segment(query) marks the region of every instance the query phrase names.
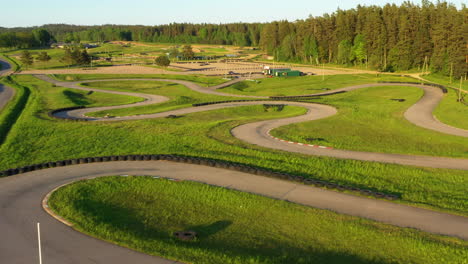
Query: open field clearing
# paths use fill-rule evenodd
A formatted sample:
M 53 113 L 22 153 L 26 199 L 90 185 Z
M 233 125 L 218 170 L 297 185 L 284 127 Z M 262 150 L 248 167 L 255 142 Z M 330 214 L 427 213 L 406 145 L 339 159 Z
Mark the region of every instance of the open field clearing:
M 425 79 L 429 81 L 436 82 L 451 88 L 448 93 L 446 99 L 444 99 L 434 113 L 435 116 L 441 121 L 449 125 L 465 129 L 468 129 L 468 118 L 466 118 L 468 115 L 468 82 L 465 80 L 462 85 L 462 95 L 464 99 L 464 103 L 457 102 L 458 98 L 459 91 L 458 91 L 460 80 L 454 80 L 451 84 L 449 77 L 445 77 L 440 75 L 434 74 L 421 76 Z
M 87 50 L 90 55 L 98 59 L 93 60 L 93 66 L 97 67 L 102 66 L 106 66 L 126 64 L 145 64 L 152 65 L 157 56 L 166 55 L 172 47 L 179 47 L 180 50 L 183 45 L 167 43 L 148 43 L 119 41 L 115 41 L 110 43 L 104 43 L 95 48 L 91 48 Z M 243 58 L 249 58 L 260 52 L 255 52 L 235 46 L 200 44 L 196 44 L 192 46 L 196 56 L 212 56 L 223 57 L 228 54 L 235 54 Z M 60 48 L 46 48 L 44 49 L 39 48 L 35 49 L 28 49 L 34 57 L 41 52 L 46 52 L 51 56 L 51 60 L 47 62 L 42 62 L 36 61 L 31 67 L 22 69 L 25 70 L 35 69 L 37 70 L 65 68 L 69 66 L 62 61 L 64 54 L 64 49 Z M 21 65 L 19 58 L 23 50 L 0 50 L 2 52 Z M 112 58 L 112 61 L 107 61 L 103 58 Z
M 170 75 L 154 74 L 144 75 L 123 74 L 119 75 L 107 74 L 77 74 L 65 75 L 57 74 L 51 76 L 58 80 L 65 81 L 78 81 L 95 80 L 116 79 L 135 78 L 133 79 L 156 78 L 165 78 L 179 80 L 184 80 L 193 82 L 205 87 L 217 85 L 226 82 L 226 80 L 216 77 L 212 77 L 201 75 L 180 75 L 174 74 Z
M 343 149 L 377 152 L 442 156 L 463 157 L 468 157 L 468 138 L 447 135 L 415 126 L 404 118 L 403 113 L 412 105 L 419 100 L 423 93 L 421 89 L 413 87 L 384 87 L 366 88 L 342 94 L 333 95 L 310 100 L 310 102 L 322 103 L 332 105 L 339 109 L 338 115 L 325 119 L 309 122 L 294 124 L 278 128 L 271 132 L 274 136 L 288 140 L 304 143 L 322 145 Z M 391 99 L 405 99 L 404 103 Z M 457 113 L 445 113 L 456 117 Z
M 120 177 L 116 176 L 78 182 L 61 188 L 53 194 L 49 202 L 53 210 L 73 223 L 76 229 L 102 239 L 147 253 L 191 263 L 402 263 L 462 263 L 467 257 L 466 242 L 425 233 L 410 229 L 399 228 L 359 218 L 341 215 L 328 211 L 311 208 L 273 199 L 193 182 L 177 182 L 149 177 Z M 179 241 L 172 236 L 173 231 L 191 230 L 198 233 L 197 240 L 189 242 Z
M 213 101 L 236 100 L 240 98 L 210 95 L 198 93 L 191 90 L 182 85 L 164 82 L 150 81 L 107 81 L 102 82 L 84 83 L 82 85 L 86 87 L 121 91 L 138 92 L 149 94 L 153 94 L 162 95 L 170 98 L 171 100 L 165 103 L 145 106 L 132 108 L 120 109 L 98 112 L 87 114 L 87 116 L 98 117 L 104 116 L 108 114 L 111 116 L 124 116 L 140 114 L 145 114 L 161 112 L 187 107 L 191 107 L 193 104 Z
M 260 96 L 288 96 L 314 94 L 324 92 L 335 89 L 354 85 L 363 84 L 376 83 L 380 81 L 389 81 L 414 82 L 415 80 L 411 78 L 387 75 L 358 74 L 360 75 L 333 75 L 324 77 L 320 76 L 311 76 L 280 78 L 268 78 L 262 79 L 257 82 L 249 81 L 245 81 L 222 89 L 223 92 L 243 95 Z
M 160 153 L 192 155 L 242 163 L 334 182 L 345 185 L 358 186 L 401 195 L 402 202 L 454 212 L 467 215 L 468 202 L 465 191 L 468 187 L 466 181 L 467 171 L 417 168 L 377 163 L 314 157 L 262 148 L 242 142 L 231 135 L 230 130 L 238 125 L 259 120 L 282 118 L 304 114 L 304 108 L 286 107 L 281 112 L 271 111 L 266 113 L 261 105 L 233 108 L 192 114 L 176 119 L 157 119 L 126 122 L 104 123 L 70 122 L 59 121 L 45 116 L 48 111 L 63 107 L 77 106 L 76 102 L 70 101 L 63 93 L 64 89 L 52 86 L 31 76 L 13 76 L 14 80 L 19 82 L 31 91 L 30 99 L 18 120 L 9 132 L 6 142 L 1 147 L 0 156 L 2 160 L 1 169 L 61 159 L 108 155 Z

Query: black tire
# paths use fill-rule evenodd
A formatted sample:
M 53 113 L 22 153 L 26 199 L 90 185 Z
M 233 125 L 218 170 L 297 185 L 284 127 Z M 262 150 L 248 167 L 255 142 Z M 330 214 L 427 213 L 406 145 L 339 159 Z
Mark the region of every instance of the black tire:
M 360 194 L 367 196 L 373 195 L 372 194 L 373 192 L 369 190 L 362 189 L 361 191 L 360 189 Z
M 314 185 L 318 187 L 322 187 L 326 185 L 325 184 L 323 181 L 317 181 L 319 180 L 315 181 L 315 184 Z
M 80 158 L 79 160 L 79 164 L 83 164 L 88 163 L 88 162 L 86 158 Z
M 337 184 L 337 189 L 340 191 L 346 191 L 348 188 L 346 186 L 338 185 Z
M 384 198 L 391 201 L 397 200 L 400 198 L 396 195 L 388 194 L 386 194 Z
M 306 185 L 314 185 L 316 181 L 312 179 L 304 179 L 303 183 Z

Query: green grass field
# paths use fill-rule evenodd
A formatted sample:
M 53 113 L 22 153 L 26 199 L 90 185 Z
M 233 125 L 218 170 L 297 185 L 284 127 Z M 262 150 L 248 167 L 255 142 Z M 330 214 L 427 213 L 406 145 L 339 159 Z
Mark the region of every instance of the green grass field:
M 448 89 L 448 93 L 444 99 L 435 111 L 434 115 L 442 122 L 452 126 L 457 127 L 464 129 L 468 129 L 468 118 L 466 118 L 468 115 L 468 95 L 464 94 L 465 104 L 458 102 L 458 96 L 459 80 L 454 80 L 451 84 L 449 77 L 434 74 L 422 76 L 424 79 L 444 85 L 452 88 L 453 89 Z M 461 88 L 465 91 L 468 91 L 468 82 L 464 81 Z
M 75 228 L 96 237 L 143 252 L 189 263 L 217 264 L 222 263 L 340 263 L 422 263 L 466 263 L 468 242 L 430 234 L 411 229 L 400 228 L 356 217 L 347 216 L 259 196 L 193 182 L 177 182 L 149 177 L 124 177 L 114 176 L 78 182 L 60 189 L 51 196 L 49 203 L 53 210 L 73 223 Z M 197 241 L 185 242 L 176 240 L 171 234 L 183 230 L 192 230 L 198 233 Z
M 326 119 L 283 126 L 272 131 L 272 135 L 297 142 L 321 145 L 342 149 L 375 152 L 460 157 L 468 158 L 468 138 L 443 134 L 416 126 L 405 119 L 403 115 L 408 108 L 419 100 L 423 93 L 421 89 L 414 87 L 384 87 L 366 88 L 342 94 L 333 95 L 309 101 L 332 105 L 338 108 L 338 114 Z M 405 99 L 405 102 L 397 102 L 390 99 Z
M 112 57 L 112 63 L 104 60 L 93 60 L 93 66 L 106 66 L 114 64 L 143 63 L 149 64 L 154 63 L 154 59 L 158 56 L 168 53 L 170 48 L 176 44 L 170 43 L 154 43 L 132 42 L 131 45 L 122 45 L 117 42 L 115 43 L 105 43 L 96 48 L 88 49 L 88 53 L 95 57 L 103 58 Z M 46 52 L 51 56 L 51 60 L 46 63 L 35 61 L 34 64 L 29 67 L 29 69 L 50 69 L 65 68 L 69 66 L 61 61 L 64 54 L 64 50 L 59 48 L 44 48 L 39 49 L 28 49 L 35 58 L 40 52 Z M 196 52 L 196 56 L 223 56 L 226 54 L 232 53 L 230 50 L 238 48 L 233 46 L 226 46 L 222 48 L 218 45 L 199 44 L 201 45 L 193 45 L 196 51 L 200 50 L 202 52 Z M 18 58 L 23 50 L 0 50 L 21 65 Z
M 123 116 L 154 113 L 189 107 L 196 103 L 215 101 L 232 100 L 237 100 L 240 98 L 232 97 L 228 97 L 205 94 L 199 93 L 185 87 L 185 86 L 172 83 L 152 81 L 105 81 L 101 82 L 82 83 L 82 85 L 86 87 L 122 91 L 137 92 L 141 93 L 163 95 L 170 98 L 170 101 L 163 103 L 131 108 L 97 112 L 87 114 L 88 116 L 101 117 L 109 114 L 112 116 Z
M 225 109 L 191 114 L 179 119 L 157 119 L 120 122 L 77 122 L 52 119 L 47 116 L 48 111 L 63 107 L 77 106 L 79 102 L 70 101 L 61 89 L 28 75 L 17 75 L 13 80 L 28 88 L 31 94 L 25 107 L 19 110 L 20 116 L 9 131 L 6 141 L 0 148 L 0 170 L 49 161 L 95 156 L 134 154 L 177 154 L 210 158 L 241 163 L 333 182 L 345 185 L 367 188 L 378 191 L 400 195 L 402 203 L 468 215 L 468 198 L 465 192 L 468 188 L 468 171 L 422 168 L 309 156 L 262 148 L 242 142 L 231 135 L 230 130 L 238 125 L 261 120 L 281 118 L 303 114 L 305 109 L 294 107 L 287 107 L 281 112 L 265 112 L 261 105 Z
M 309 76 L 282 78 L 267 78 L 259 80 L 259 82 L 246 81 L 221 89 L 222 92 L 245 95 L 260 96 L 288 96 L 312 94 L 326 92 L 328 88 L 331 90 L 361 84 L 376 83 L 379 81 L 400 81 L 405 82 L 407 81 L 414 82 L 415 80 L 411 78 L 388 75 L 382 75 L 360 74 L 358 75 L 334 75 L 326 76 L 324 81 L 322 76 Z
M 141 74 L 137 75 L 127 74 L 69 74 L 65 75 L 61 74 L 50 75 L 58 80 L 65 81 L 79 81 L 94 80 L 117 79 L 124 79 L 126 78 L 135 79 L 152 78 L 169 79 L 190 81 L 198 84 L 198 85 L 206 87 L 218 85 L 227 81 L 217 77 L 213 77 L 201 75 L 176 75 L 178 74 L 169 75 L 153 74 L 149 75 Z

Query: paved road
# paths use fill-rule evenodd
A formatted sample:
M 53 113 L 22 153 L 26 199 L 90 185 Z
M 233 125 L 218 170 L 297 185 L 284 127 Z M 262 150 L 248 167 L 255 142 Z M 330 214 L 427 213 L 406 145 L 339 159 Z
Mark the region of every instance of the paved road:
M 270 137 L 268 132 L 275 128 L 290 124 L 326 118 L 337 113 L 336 108 L 326 105 L 295 102 L 282 102 L 286 104 L 307 108 L 308 112 L 304 115 L 291 118 L 264 121 L 243 125 L 232 129 L 232 135 L 246 142 L 268 148 L 311 155 L 332 157 L 336 158 L 369 161 L 425 167 L 468 170 L 468 159 L 425 156 L 353 151 L 334 149 L 325 149 L 315 148 L 278 141 Z M 170 115 L 181 115 L 225 108 L 261 104 L 278 104 L 278 101 L 263 101 L 261 102 L 241 102 L 218 104 L 198 107 L 186 108 L 159 113 L 113 118 L 99 118 L 85 117 L 86 113 L 129 107 L 128 105 L 80 109 L 76 110 L 57 112 L 56 117 L 83 119 L 94 121 L 110 121 L 137 120 L 164 117 Z M 451 127 L 441 123 L 433 118 L 432 112 L 444 94 L 439 89 L 431 86 L 413 85 L 407 85 L 424 89 L 425 93 L 422 99 L 405 112 L 405 116 L 409 121 L 421 126 L 443 132 L 468 136 L 468 131 Z M 43 75 L 36 76 L 57 85 L 71 88 L 138 96 L 142 94 L 85 88 L 78 86 L 78 82 L 59 82 Z M 184 85 L 199 92 L 210 93 L 214 92 L 212 88 L 204 88 L 187 81 L 173 81 Z M 336 91 L 350 91 L 369 87 L 382 86 L 402 86 L 398 84 L 367 84 L 344 88 Z M 152 103 L 168 99 L 148 98 L 146 102 L 130 105 L 132 106 Z M 227 86 L 239 80 L 221 85 Z M 325 92 L 318 95 L 325 95 L 331 92 Z M 158 81 L 172 81 L 158 79 Z M 146 80 L 156 80 L 154 79 L 142 79 Z
M 0 112 L 3 108 L 14 95 L 15 94 L 15 90 L 13 88 L 0 84 Z M 11 68 L 10 64 L 6 61 L 4 59 L 0 58 L 0 63 L 1 67 L 0 72 L 0 76 L 7 75 L 10 71 L 11 73 Z
M 417 228 L 425 231 L 459 237 L 468 240 L 468 219 L 464 217 L 377 200 L 371 199 L 300 185 L 290 182 L 216 168 L 160 161 L 145 161 L 143 162 L 115 162 L 70 166 L 38 171 L 0 179 L 0 203 L 2 210 L 0 221 L 0 234 L 8 239 L 8 243 L 0 243 L 0 263 L 33 263 L 37 261 L 37 250 L 35 225 L 37 221 L 42 222 L 44 259 L 45 263 L 59 264 L 66 263 L 176 263 L 161 258 L 148 256 L 95 239 L 76 232 L 47 215 L 40 207 L 40 202 L 45 194 L 57 186 L 77 179 L 100 176 L 125 174 L 150 175 L 183 179 L 189 179 L 286 200 L 315 207 L 367 218 L 399 226 Z M 254 143 L 262 145 L 262 140 L 266 140 L 264 146 L 276 148 L 275 144 L 280 142 L 265 139 L 267 130 L 288 123 L 299 122 L 327 117 L 337 112 L 333 107 L 315 104 L 287 103 L 308 107 L 309 112 L 304 116 L 248 124 L 234 129 L 233 133 L 242 138 L 244 133 L 258 137 Z M 208 107 L 181 109 L 173 113 L 180 114 L 256 103 L 254 102 L 213 105 Z M 162 102 L 168 98 L 158 96 L 140 95 L 147 100 L 139 104 Z M 441 163 L 455 162 L 459 166 L 466 164 L 466 160 L 438 158 Z M 80 87 L 75 84 L 57 83 L 57 85 L 84 90 L 98 90 Z M 127 119 L 139 119 L 171 114 L 167 112 L 160 114 L 131 117 Z M 189 88 L 203 92 L 215 90 L 189 84 Z M 103 90 L 102 92 L 141 96 L 133 93 L 126 93 Z M 393 162 L 392 154 L 381 154 L 386 156 L 385 162 Z M 354 158 L 349 152 L 342 158 Z M 77 113 L 72 111 L 64 114 L 71 116 Z M 358 152 L 356 155 L 377 155 Z M 245 141 L 254 140 L 250 136 L 246 136 Z M 407 156 L 408 161 L 416 156 Z M 291 150 L 292 145 L 288 145 L 287 150 Z M 430 164 L 436 161 L 425 161 Z M 182 84 L 186 81 L 176 81 Z M 44 75 L 39 78 L 47 79 Z M 278 148 L 285 149 L 286 145 Z M 88 111 L 97 111 L 95 108 Z
M 0 233 L 4 239 L 0 244 L 0 263 L 37 263 L 36 221 L 41 223 L 43 245 L 44 263 L 53 264 L 113 263 L 117 264 L 174 263 L 160 258 L 145 255 L 92 238 L 74 231 L 48 215 L 41 209 L 40 202 L 48 192 L 58 186 L 78 179 L 112 175 L 149 175 L 197 181 L 263 195 L 319 208 L 327 209 L 346 214 L 353 215 L 404 227 L 411 227 L 430 232 L 454 236 L 468 240 L 468 218 L 384 201 L 365 198 L 256 175 L 205 166 L 162 161 L 134 161 L 132 162 L 114 162 L 85 164 L 31 172 L 11 177 L 0 178 L 0 204 L 2 212 L 0 219 Z

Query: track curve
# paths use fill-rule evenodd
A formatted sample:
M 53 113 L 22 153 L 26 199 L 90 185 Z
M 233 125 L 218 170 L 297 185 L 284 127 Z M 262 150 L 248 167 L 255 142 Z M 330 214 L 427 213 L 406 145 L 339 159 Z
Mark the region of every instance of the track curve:
M 325 105 L 287 101 L 235 102 L 180 109 L 160 113 L 112 118 L 99 118 L 87 117 L 86 113 L 153 103 L 163 99 L 159 96 L 155 96 L 159 98 L 149 98 L 145 102 L 129 105 L 69 110 L 54 113 L 58 117 L 79 119 L 93 121 L 113 121 L 136 120 L 164 117 L 170 115 L 180 115 L 226 108 L 250 105 L 283 103 L 289 105 L 304 107 L 308 110 L 306 114 L 297 117 L 275 120 L 270 120 L 247 124 L 234 128 L 231 133 L 236 137 L 248 143 L 268 148 L 310 155 L 378 162 L 413 166 L 468 170 L 468 160 L 464 159 L 415 155 L 409 155 L 366 152 L 332 149 L 321 149 L 298 145 L 293 145 L 286 142 L 276 141 L 269 136 L 269 131 L 278 127 L 290 124 L 321 119 L 338 113 L 334 107 Z M 443 95 L 442 91 L 436 87 L 412 84 L 404 84 L 424 89 L 425 93 L 421 100 L 407 110 L 404 115 L 410 122 L 435 129 L 440 132 L 448 132 L 468 136 L 468 131 L 451 127 L 438 122 L 432 115 L 433 108 L 437 106 Z M 184 85 L 193 90 L 204 93 L 211 93 L 220 87 L 225 87 L 241 80 L 238 79 L 218 86 L 214 88 L 204 88 L 187 81 L 159 79 L 117 79 L 122 80 L 160 81 L 173 82 Z M 52 83 L 56 85 L 70 88 L 137 96 L 141 95 L 136 93 L 120 92 L 80 87 L 78 82 L 59 82 L 47 76 L 39 75 L 38 78 Z M 321 96 L 340 91 L 346 92 L 358 89 L 379 86 L 401 86 L 401 84 L 386 83 L 382 84 L 370 84 L 353 86 L 323 93 L 316 94 Z M 104 80 L 93 80 L 92 82 L 98 82 Z
M 10 87 L 0 83 L 0 112 L 4 107 L 13 97 L 15 93 L 14 89 Z M 10 72 L 11 72 L 11 65 L 5 60 L 1 58 L 0 59 L 0 63 L 1 67 L 0 72 L 0 77 L 6 75 Z
M 292 182 L 224 169 L 190 164 L 183 164 L 165 161 L 122 161 L 116 162 L 83 164 L 36 171 L 10 177 L 0 178 L 0 205 L 2 209 L 2 216 L 0 220 L 0 234 L 9 241 L 0 245 L 0 263 L 34 263 L 37 259 L 36 222 L 40 222 L 42 227 L 43 255 L 46 263 L 58 264 L 69 263 L 113 263 L 118 264 L 137 263 L 141 264 L 152 263 L 178 263 L 171 261 L 135 252 L 79 233 L 52 218 L 41 208 L 40 203 L 46 194 L 58 186 L 81 179 L 113 175 L 149 175 L 186 180 L 192 180 L 258 194 L 306 205 L 375 220 L 399 226 L 417 228 L 425 231 L 457 237 L 468 240 L 468 218 L 461 216 L 438 212 L 385 201 L 366 198 L 303 185 Z

